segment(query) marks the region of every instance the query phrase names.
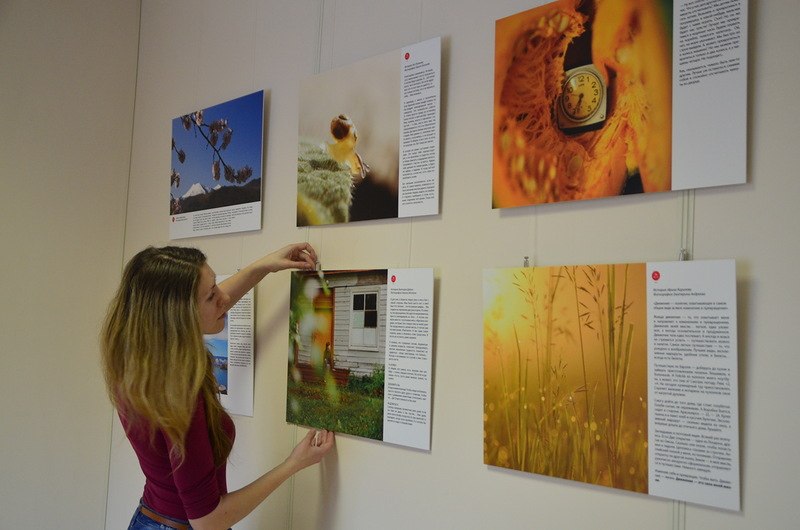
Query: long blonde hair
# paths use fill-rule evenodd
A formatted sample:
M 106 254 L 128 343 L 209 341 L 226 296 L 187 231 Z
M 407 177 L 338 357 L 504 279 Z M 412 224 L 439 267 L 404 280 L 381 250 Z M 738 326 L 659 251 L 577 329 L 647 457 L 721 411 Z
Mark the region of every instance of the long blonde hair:
M 226 460 L 233 444 L 222 428 L 221 420 L 223 413 L 210 356 L 204 345 L 200 323 L 197 292 L 201 270 L 207 257 L 198 249 L 168 246 L 160 248 L 148 247 L 137 254 L 126 264 L 120 286 L 109 307 L 101 335 L 101 351 L 104 374 L 109 395 L 115 407 L 131 422 L 144 422 L 152 435 L 160 429 L 173 445 L 173 450 L 181 463 L 185 455 L 185 437 L 200 396 L 204 397 L 206 418 L 215 461 L 218 465 Z

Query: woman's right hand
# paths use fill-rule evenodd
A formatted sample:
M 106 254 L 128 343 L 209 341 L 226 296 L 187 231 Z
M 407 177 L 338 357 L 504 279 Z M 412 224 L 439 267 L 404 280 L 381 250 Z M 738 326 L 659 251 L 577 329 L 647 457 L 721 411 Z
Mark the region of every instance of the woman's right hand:
M 309 243 L 302 242 L 288 245 L 270 253 L 253 263 L 257 267 L 266 273 L 276 272 L 287 269 L 314 270 L 318 259 L 315 250 Z
M 321 430 L 317 431 L 312 429 L 307 434 L 297 445 L 286 460 L 286 463 L 290 465 L 295 472 L 320 462 L 324 456 L 332 450 L 334 446 L 335 438 L 333 431 Z

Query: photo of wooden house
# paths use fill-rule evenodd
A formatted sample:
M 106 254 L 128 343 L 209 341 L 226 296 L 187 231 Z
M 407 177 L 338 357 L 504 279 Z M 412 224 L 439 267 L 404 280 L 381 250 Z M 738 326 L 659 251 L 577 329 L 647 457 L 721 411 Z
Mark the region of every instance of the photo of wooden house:
M 375 270 L 297 271 L 292 273 L 287 390 L 287 422 L 294 423 L 377 439 L 382 439 L 387 303 L 387 269 Z
M 339 383 L 344 385 L 350 373 L 356 376 L 370 375 L 377 369 L 382 369 L 385 361 L 387 270 L 346 270 L 325 272 L 321 279 L 317 273 L 296 273 L 304 285 L 300 287 L 305 299 L 297 302 L 305 308 L 293 307 L 293 314 L 297 316 L 292 341 L 292 363 L 305 376 L 307 372 L 319 371 L 323 368 L 331 370 Z M 314 378 L 313 373 L 303 379 Z

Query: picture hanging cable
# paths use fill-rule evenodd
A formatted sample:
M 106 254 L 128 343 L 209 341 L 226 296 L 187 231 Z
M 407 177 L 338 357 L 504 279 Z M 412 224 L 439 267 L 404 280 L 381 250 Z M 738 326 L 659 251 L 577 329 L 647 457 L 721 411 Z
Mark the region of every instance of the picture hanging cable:
M 683 261 L 691 259 L 693 252 L 694 220 L 695 196 L 695 190 L 685 190 L 682 194 L 681 231 L 681 239 L 679 255 L 679 260 Z

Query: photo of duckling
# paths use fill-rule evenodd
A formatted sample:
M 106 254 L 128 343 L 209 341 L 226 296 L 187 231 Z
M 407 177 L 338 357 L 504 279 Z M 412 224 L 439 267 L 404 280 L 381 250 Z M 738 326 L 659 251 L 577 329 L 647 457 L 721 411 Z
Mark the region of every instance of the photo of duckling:
M 327 142 L 327 152 L 332 158 L 341 164 L 347 165 L 350 169 L 351 176 L 353 179 L 353 186 L 362 182 L 370 171 L 370 168 L 356 150 L 356 144 L 358 139 L 356 127 L 348 116 L 343 113 L 331 120 L 330 130 L 333 141 Z
M 297 177 L 297 226 L 324 225 L 398 217 L 400 102 L 401 78 L 397 62 L 384 54 L 313 76 L 301 82 Z

